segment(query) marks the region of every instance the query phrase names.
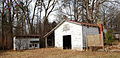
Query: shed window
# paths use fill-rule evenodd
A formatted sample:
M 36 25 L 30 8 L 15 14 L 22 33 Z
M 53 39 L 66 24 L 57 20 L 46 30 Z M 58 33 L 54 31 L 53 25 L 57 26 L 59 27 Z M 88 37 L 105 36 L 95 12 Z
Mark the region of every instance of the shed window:
M 67 31 L 71 29 L 70 28 L 69 24 L 67 24 L 63 26 L 63 31 Z
M 37 44 L 35 44 L 35 47 L 37 47 Z
M 115 34 L 115 38 L 119 38 L 119 34 Z
M 29 43 L 29 47 L 32 47 L 31 43 L 30 45 Z

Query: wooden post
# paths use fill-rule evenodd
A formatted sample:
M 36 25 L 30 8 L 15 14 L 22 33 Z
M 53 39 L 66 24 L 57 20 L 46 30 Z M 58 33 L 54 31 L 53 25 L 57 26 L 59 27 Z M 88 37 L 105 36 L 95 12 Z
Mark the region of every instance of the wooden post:
M 16 45 L 15 43 L 16 39 L 15 41 L 16 37 L 14 37 L 13 40 L 13 50 L 16 50 Z
M 90 51 L 93 51 L 93 46 L 90 46 Z
M 47 36 L 45 39 L 45 45 L 47 49 Z
M 86 36 L 86 51 L 88 51 L 88 38 Z
M 103 37 L 103 33 L 102 31 L 101 36 L 103 47 L 103 51 L 104 49 L 104 41 Z
M 102 45 L 103 43 L 103 51 L 104 49 L 104 44 L 103 33 L 103 25 L 102 24 L 98 24 L 98 25 L 100 29 L 100 37 L 99 37 L 102 41 L 102 43 L 100 42 Z

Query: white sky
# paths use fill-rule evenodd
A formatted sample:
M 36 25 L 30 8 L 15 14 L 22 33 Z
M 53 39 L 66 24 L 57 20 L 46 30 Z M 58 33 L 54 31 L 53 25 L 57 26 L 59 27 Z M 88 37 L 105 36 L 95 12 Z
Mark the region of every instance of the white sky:
M 35 5 L 36 0 L 34 0 L 30 3 L 30 7 L 29 5 L 31 11 L 31 15 L 30 16 L 32 17 Z M 48 18 L 49 22 L 51 22 L 55 21 L 55 15 L 54 17 L 55 12 L 52 12 Z M 42 19 L 44 15 L 44 11 L 42 11 Z M 37 10 L 36 8 L 36 12 L 37 14 Z M 35 20 L 34 20 L 35 22 L 37 21 Z M 34 19 L 35 19 L 35 18 L 34 17 Z

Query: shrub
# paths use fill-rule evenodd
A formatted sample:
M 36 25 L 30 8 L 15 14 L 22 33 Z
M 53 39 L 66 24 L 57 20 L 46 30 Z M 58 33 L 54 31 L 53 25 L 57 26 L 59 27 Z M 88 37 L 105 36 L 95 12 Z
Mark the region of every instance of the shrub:
M 111 33 L 108 31 L 106 34 L 106 36 L 105 43 L 108 44 L 112 45 L 112 42 L 114 42 L 114 38 L 113 38 Z

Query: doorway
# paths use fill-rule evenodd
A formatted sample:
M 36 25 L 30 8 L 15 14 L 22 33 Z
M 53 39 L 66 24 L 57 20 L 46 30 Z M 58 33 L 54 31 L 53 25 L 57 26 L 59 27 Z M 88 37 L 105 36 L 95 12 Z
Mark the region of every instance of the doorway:
M 71 49 L 71 35 L 65 35 L 67 36 L 63 36 L 63 49 Z
M 54 32 L 50 34 L 47 38 L 47 48 L 54 48 L 55 44 L 54 36 Z

